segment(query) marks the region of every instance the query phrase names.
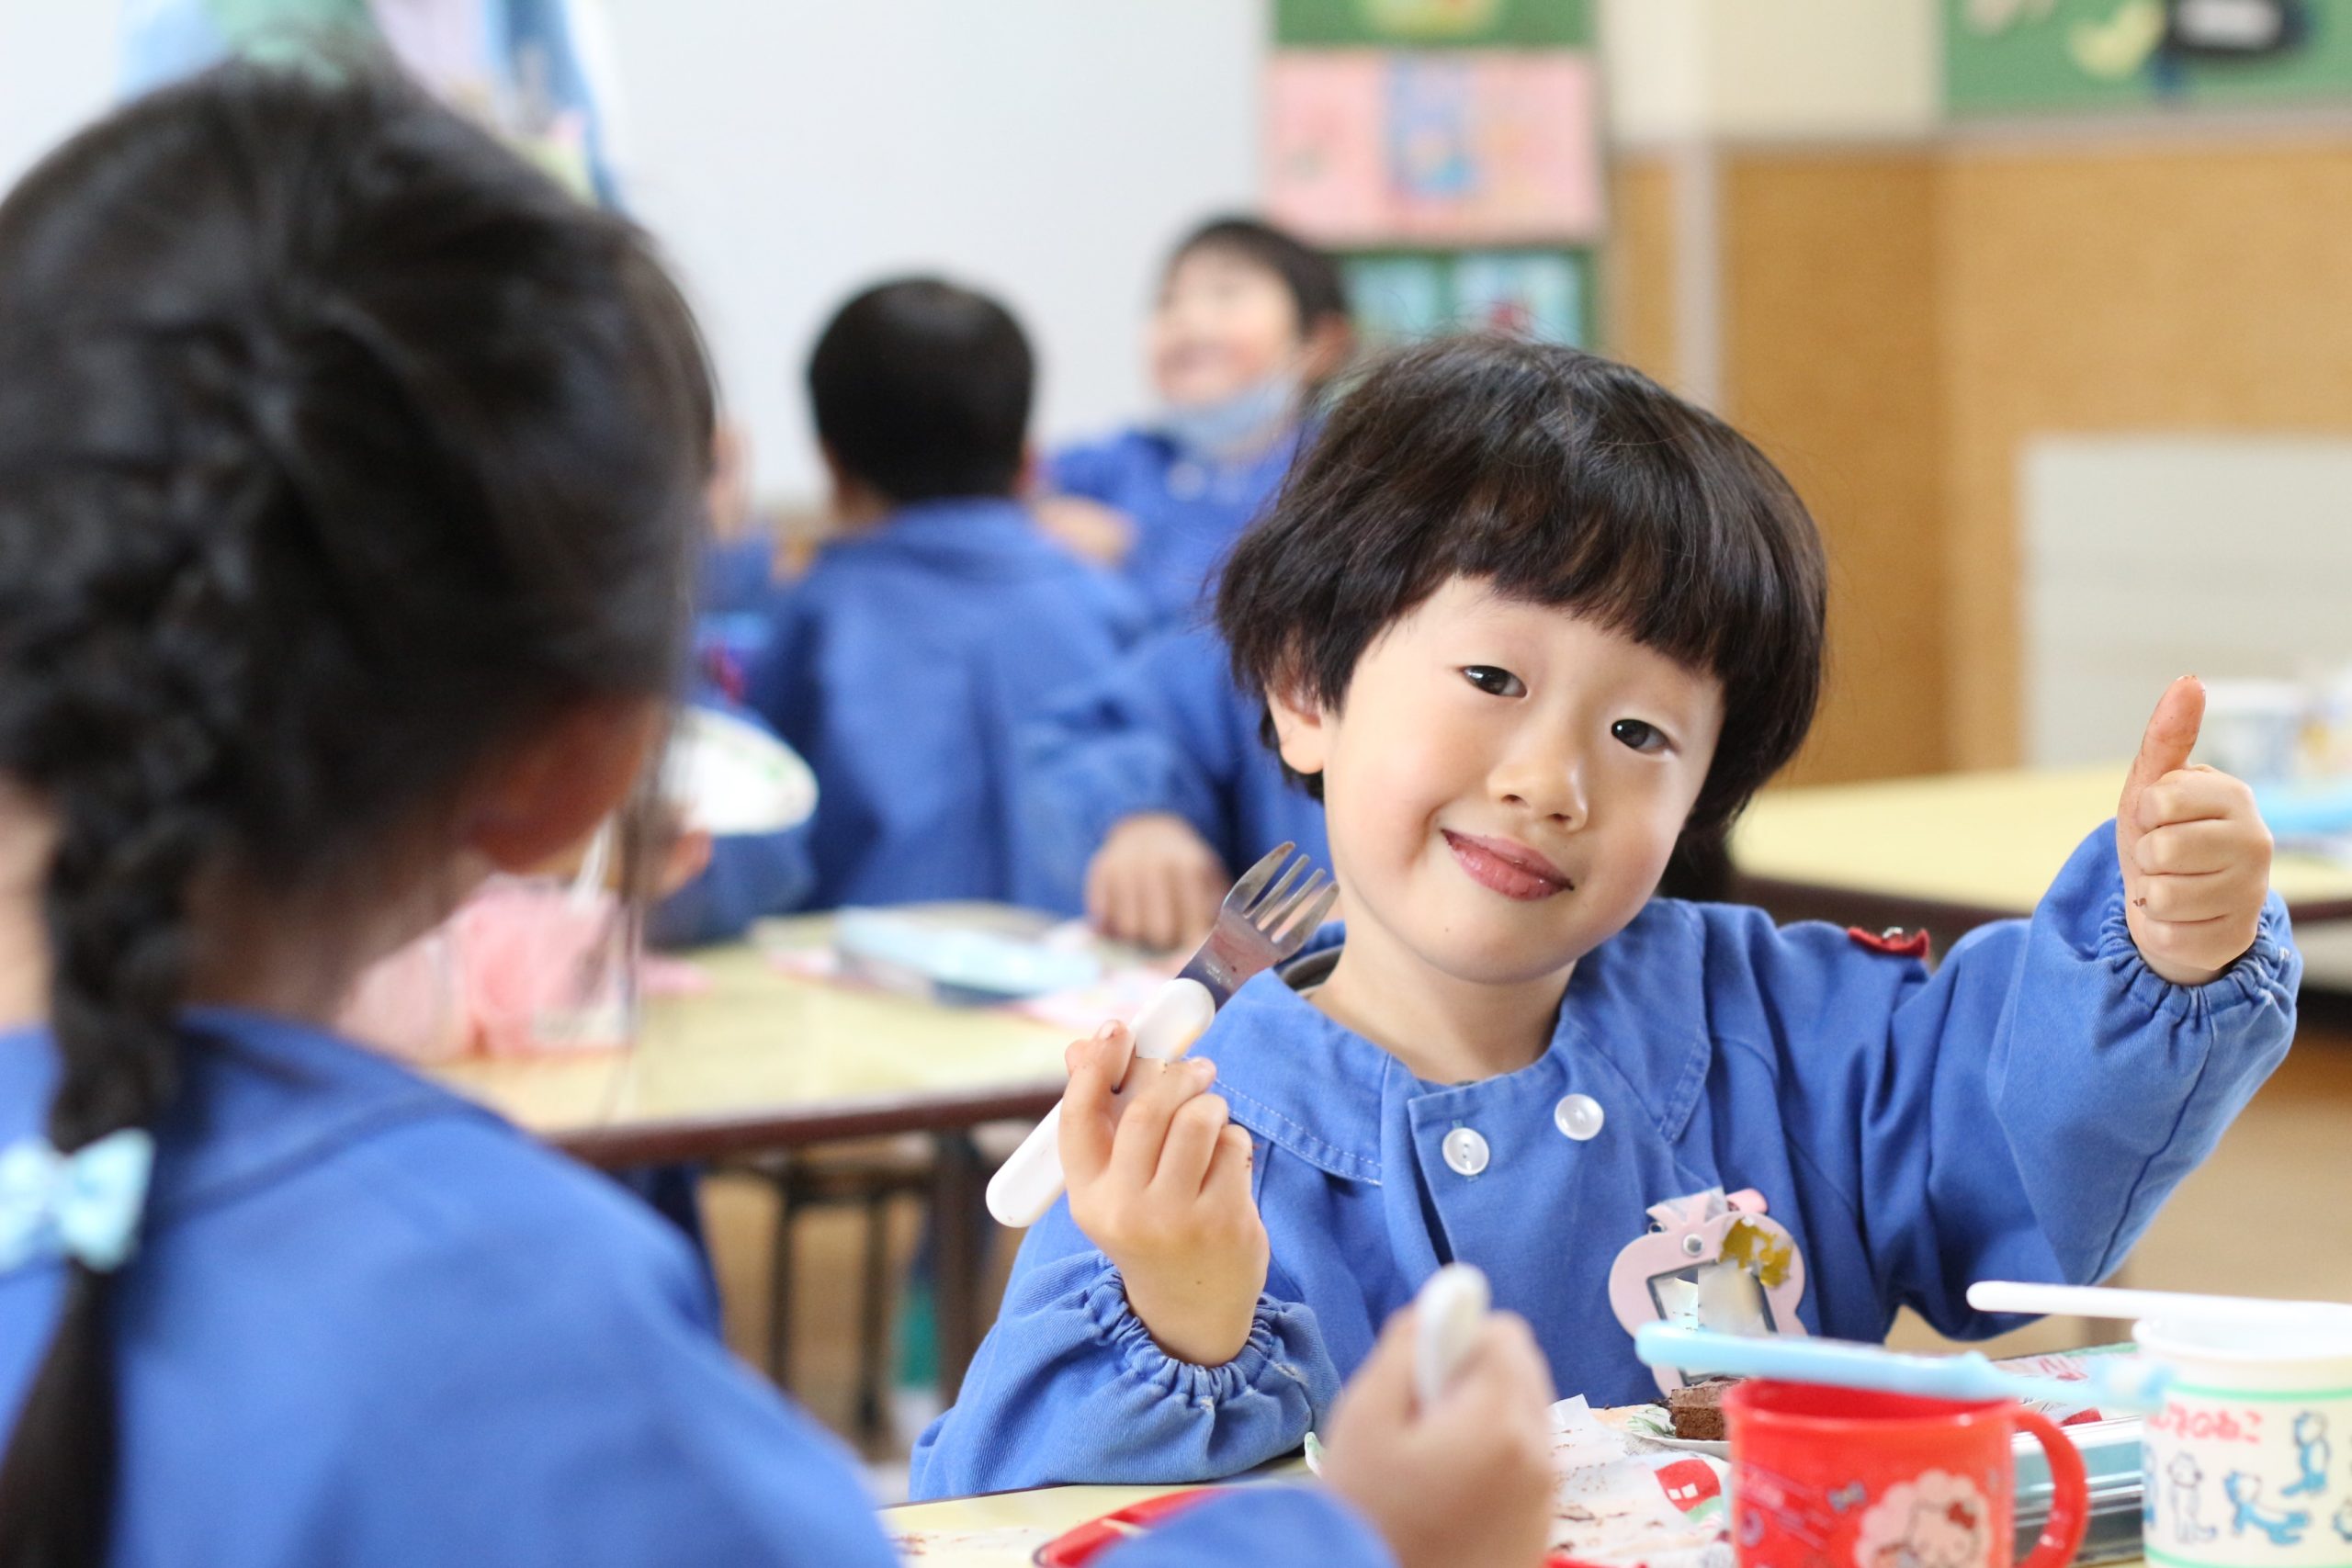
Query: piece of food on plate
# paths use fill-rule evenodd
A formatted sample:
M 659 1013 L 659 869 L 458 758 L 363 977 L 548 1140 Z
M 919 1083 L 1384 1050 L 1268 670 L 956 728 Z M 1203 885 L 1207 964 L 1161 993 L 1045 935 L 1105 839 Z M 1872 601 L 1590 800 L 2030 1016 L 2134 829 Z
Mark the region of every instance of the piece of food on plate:
M 1726 1438 L 1722 1401 L 1724 1393 L 1740 1379 L 1713 1377 L 1671 1390 L 1665 1402 L 1672 1419 L 1675 1437 L 1689 1440 L 1719 1441 Z

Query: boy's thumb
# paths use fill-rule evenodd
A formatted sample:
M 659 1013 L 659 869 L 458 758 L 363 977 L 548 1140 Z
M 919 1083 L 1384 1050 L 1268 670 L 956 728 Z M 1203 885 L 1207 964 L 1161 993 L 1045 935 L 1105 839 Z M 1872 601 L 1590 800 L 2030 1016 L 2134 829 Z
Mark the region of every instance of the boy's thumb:
M 2185 674 L 2167 686 L 2151 716 L 2124 786 L 2118 816 L 2132 820 L 2131 807 L 2140 793 L 2165 776 L 2188 765 L 2200 731 L 2206 692 L 2199 677 Z

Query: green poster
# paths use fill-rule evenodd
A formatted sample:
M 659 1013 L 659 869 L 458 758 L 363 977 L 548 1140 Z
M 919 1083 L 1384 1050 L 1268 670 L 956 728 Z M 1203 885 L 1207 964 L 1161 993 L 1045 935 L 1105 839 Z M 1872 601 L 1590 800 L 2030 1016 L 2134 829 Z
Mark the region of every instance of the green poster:
M 1284 47 L 1587 47 L 1593 42 L 1592 0 L 1275 0 L 1275 41 Z
M 2352 0 L 1942 0 L 1947 101 L 1955 117 L 2046 111 L 2118 111 L 2173 103 L 2216 106 L 2267 106 L 2352 101 Z

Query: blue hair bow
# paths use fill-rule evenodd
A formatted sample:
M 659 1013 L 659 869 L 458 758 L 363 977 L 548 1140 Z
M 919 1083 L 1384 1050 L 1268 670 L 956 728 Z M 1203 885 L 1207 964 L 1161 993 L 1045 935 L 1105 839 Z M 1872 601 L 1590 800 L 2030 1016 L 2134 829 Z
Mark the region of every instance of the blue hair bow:
M 25 1138 L 0 1152 L 0 1274 L 45 1256 L 67 1256 L 101 1273 L 119 1267 L 132 1252 L 153 1158 L 153 1137 L 142 1128 L 127 1128 L 98 1139 L 66 1156 L 42 1137 Z

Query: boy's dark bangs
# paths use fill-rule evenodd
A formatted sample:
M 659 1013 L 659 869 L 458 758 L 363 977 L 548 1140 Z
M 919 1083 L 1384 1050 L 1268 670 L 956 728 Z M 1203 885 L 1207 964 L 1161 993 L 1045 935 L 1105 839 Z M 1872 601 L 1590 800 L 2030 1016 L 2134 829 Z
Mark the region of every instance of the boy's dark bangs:
M 1724 502 L 1686 465 L 1689 454 L 1645 443 L 1619 443 L 1586 448 L 1575 468 L 1492 474 L 1468 500 L 1451 528 L 1433 529 L 1430 536 L 1451 541 L 1421 585 L 1424 596 L 1453 574 L 1486 581 L 1504 597 L 1576 613 L 1736 690 L 1741 667 L 1770 656 L 1792 631 L 1779 572 L 1758 549 L 1755 528 L 1720 514 Z

